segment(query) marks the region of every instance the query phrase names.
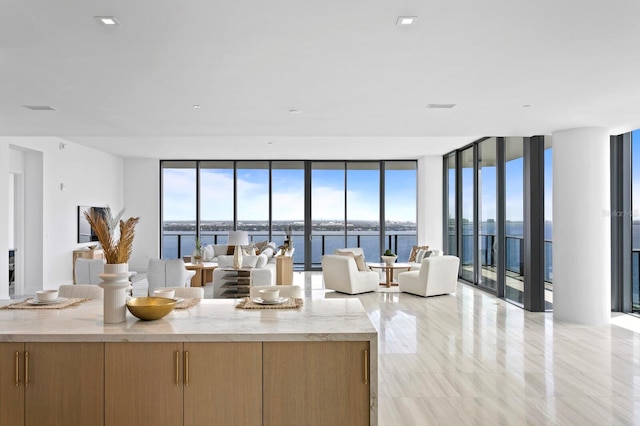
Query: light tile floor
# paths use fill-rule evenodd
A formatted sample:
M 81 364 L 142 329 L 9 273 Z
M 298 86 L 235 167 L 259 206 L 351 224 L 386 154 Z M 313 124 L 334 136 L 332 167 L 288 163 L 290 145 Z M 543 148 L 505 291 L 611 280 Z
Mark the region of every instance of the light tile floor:
M 294 272 L 294 284 L 304 287 L 306 297 L 359 297 L 379 333 L 379 425 L 615 425 L 640 424 L 640 318 L 614 314 L 610 325 L 597 327 L 555 322 L 551 313 L 530 313 L 467 285 L 459 284 L 457 295 L 424 298 L 396 292 L 398 288 L 355 296 L 344 295 L 323 289 L 321 273 L 317 272 Z

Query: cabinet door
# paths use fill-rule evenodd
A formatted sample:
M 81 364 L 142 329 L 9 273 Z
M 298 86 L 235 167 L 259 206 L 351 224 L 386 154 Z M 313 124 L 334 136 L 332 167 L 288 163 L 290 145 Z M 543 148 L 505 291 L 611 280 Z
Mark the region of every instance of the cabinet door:
M 184 343 L 185 372 L 184 389 L 184 413 L 185 425 L 262 425 L 262 344 L 258 342 L 241 343 L 237 342 L 226 342 L 224 343 Z
M 104 425 L 104 343 L 25 343 L 25 352 L 25 425 L 32 426 L 48 425 Z
M 24 343 L 0 343 L 0 425 L 20 425 L 24 424 Z
M 264 342 L 263 347 L 263 388 L 264 426 L 309 425 L 343 425 L 348 426 L 369 424 L 369 394 L 368 373 L 364 371 L 369 365 L 368 358 L 369 342 Z
M 182 347 L 182 343 L 105 343 L 105 425 L 120 426 L 160 425 L 174 426 L 183 424 Z

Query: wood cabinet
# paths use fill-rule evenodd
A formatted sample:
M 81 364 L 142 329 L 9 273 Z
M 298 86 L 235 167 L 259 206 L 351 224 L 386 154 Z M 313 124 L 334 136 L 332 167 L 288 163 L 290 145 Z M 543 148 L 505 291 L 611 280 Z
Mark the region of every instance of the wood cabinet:
M 100 425 L 104 424 L 104 356 L 102 343 L 24 343 L 8 344 L 2 343 L 0 347 L 0 354 L 3 364 L 0 373 L 0 382 L 2 386 L 0 402 L 0 424 L 19 425 Z
M 24 343 L 0 343 L 0 425 L 19 425 L 24 424 Z
M 263 347 L 263 388 L 264 426 L 309 425 L 369 425 L 370 386 L 369 381 L 369 342 L 341 342 L 264 342 Z
M 185 371 L 188 371 L 184 389 L 184 413 L 185 425 L 262 425 L 262 344 L 258 342 L 231 342 L 227 343 L 184 343 Z
M 96 249 L 92 250 L 88 249 L 82 250 L 73 250 L 73 284 L 77 284 L 76 280 L 75 267 L 77 258 L 96 259 L 104 259 L 104 253 L 102 249 Z
M 240 343 L 107 343 L 105 349 L 105 380 L 106 396 L 105 411 L 106 425 L 135 425 L 146 424 L 174 426 L 183 424 L 188 425 L 206 424 L 211 425 L 261 425 L 262 421 L 262 346 L 260 342 Z

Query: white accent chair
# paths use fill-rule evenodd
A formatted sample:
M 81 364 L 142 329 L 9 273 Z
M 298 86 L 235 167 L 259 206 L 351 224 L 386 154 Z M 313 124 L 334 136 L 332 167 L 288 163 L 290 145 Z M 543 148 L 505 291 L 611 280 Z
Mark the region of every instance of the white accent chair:
M 105 261 L 104 259 L 95 259 L 77 258 L 75 265 L 75 282 L 79 284 L 98 284 L 103 281 L 99 278 L 99 274 L 103 273 Z
M 379 288 L 379 273 L 371 271 L 359 271 L 353 258 L 349 256 L 335 255 L 325 255 L 322 259 L 322 272 L 324 285 L 326 289 L 331 289 L 342 293 L 353 294 L 357 294 L 374 291 Z
M 190 287 L 191 278 L 196 274 L 196 270 L 186 270 L 183 259 L 150 259 L 147 271 L 148 294 L 153 295 L 154 290 L 158 288 L 173 287 Z
M 102 300 L 104 296 L 103 295 L 103 289 L 97 285 L 91 284 L 77 284 L 73 285 L 59 285 L 59 297 L 74 298 L 78 298 L 95 299 Z
M 297 299 L 304 297 L 301 287 L 296 285 L 277 285 L 275 286 L 252 286 L 250 289 L 250 297 L 253 298 L 261 297 L 260 290 L 265 289 L 276 289 L 280 290 L 279 297 L 299 298 Z
M 398 276 L 399 287 L 400 291 L 426 297 L 429 296 L 441 295 L 456 292 L 459 267 L 460 261 L 458 257 L 446 255 L 447 256 L 437 256 L 424 259 L 419 270 L 400 273 Z

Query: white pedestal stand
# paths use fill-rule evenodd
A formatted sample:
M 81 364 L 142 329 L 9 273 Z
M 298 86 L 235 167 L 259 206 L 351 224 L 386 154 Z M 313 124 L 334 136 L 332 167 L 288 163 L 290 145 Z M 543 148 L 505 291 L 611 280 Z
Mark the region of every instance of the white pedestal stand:
M 104 313 L 104 323 L 118 323 L 126 321 L 126 307 L 127 291 L 130 287 L 128 264 L 104 264 L 104 272 L 98 276 L 104 281 L 98 285 L 104 289 L 104 297 L 103 301 Z

